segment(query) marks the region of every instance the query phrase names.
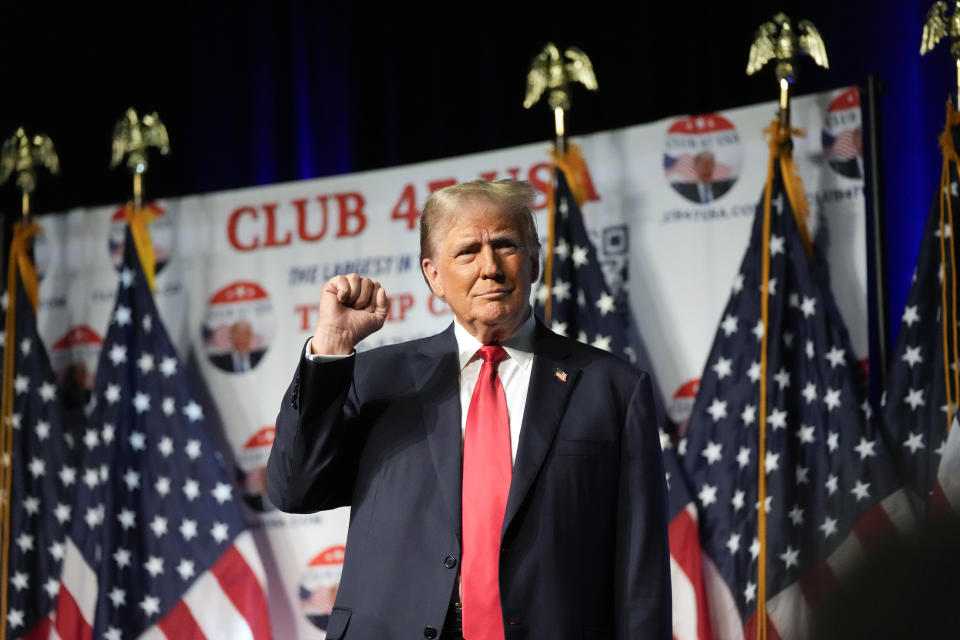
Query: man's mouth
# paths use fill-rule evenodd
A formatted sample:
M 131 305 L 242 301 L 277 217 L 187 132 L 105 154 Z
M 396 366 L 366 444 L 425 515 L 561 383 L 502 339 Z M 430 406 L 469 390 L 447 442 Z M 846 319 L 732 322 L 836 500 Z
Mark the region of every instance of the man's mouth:
M 511 293 L 513 289 L 505 288 L 499 288 L 479 294 L 477 297 L 488 299 L 497 299 L 505 297 Z

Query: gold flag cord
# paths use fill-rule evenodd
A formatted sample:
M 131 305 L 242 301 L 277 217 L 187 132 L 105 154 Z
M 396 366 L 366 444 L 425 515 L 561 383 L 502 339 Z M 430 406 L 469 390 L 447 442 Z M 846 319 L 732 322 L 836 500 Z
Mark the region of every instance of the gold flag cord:
M 767 376 L 768 366 L 767 355 L 769 316 L 770 251 L 771 205 L 775 164 L 779 162 L 783 182 L 798 229 L 808 254 L 812 252 L 808 228 L 809 206 L 796 164 L 792 158 L 789 145 L 791 135 L 804 136 L 803 130 L 786 128 L 777 119 L 764 131 L 769 137 L 770 151 L 767 176 L 764 193 L 761 265 L 761 318 L 762 326 L 759 387 L 758 450 L 758 495 L 757 514 L 758 520 L 757 535 L 759 547 L 757 573 L 757 595 L 756 626 L 758 640 L 767 640 L 767 590 L 766 577 L 767 555 L 767 523 L 765 507 L 767 495 L 765 466 L 767 411 Z
M 6 289 L 8 301 L 5 322 L 5 335 L 2 377 L 2 407 L 0 425 L 0 459 L 3 469 L 0 479 L 0 534 L 2 538 L 2 556 L 0 564 L 0 640 L 6 640 L 10 538 L 11 489 L 13 458 L 13 407 L 16 343 L 16 325 L 17 275 L 18 271 L 34 313 L 36 312 L 38 284 L 35 270 L 29 258 L 28 251 L 30 241 L 40 228 L 36 223 L 18 223 L 14 224 L 14 231 L 10 249 Z
M 954 235 L 956 231 L 952 213 L 950 168 L 951 162 L 956 169 L 960 161 L 953 141 L 952 128 L 960 123 L 960 115 L 948 99 L 946 110 L 946 124 L 939 141 L 943 157 L 942 171 L 940 185 L 939 206 L 940 272 L 942 341 L 944 357 L 944 375 L 946 399 L 948 410 L 946 418 L 948 434 L 952 425 L 952 414 L 956 410 L 960 393 L 960 378 L 958 346 L 956 264 L 957 260 Z M 947 228 L 950 236 L 949 257 L 946 239 L 948 234 Z M 949 284 L 947 268 L 948 260 L 950 265 Z M 950 298 L 948 307 L 948 287 L 950 291 Z M 952 331 L 948 331 L 948 326 L 952 327 Z
M 138 209 L 128 204 L 125 213 L 139 258 L 151 291 L 155 291 L 155 283 L 156 261 L 154 249 L 148 231 L 148 224 L 155 218 L 155 214 L 149 209 Z

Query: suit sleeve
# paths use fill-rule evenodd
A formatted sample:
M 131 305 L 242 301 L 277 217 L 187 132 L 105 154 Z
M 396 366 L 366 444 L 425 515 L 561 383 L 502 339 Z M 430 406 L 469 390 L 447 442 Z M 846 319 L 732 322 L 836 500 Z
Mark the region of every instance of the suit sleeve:
M 312 362 L 301 354 L 299 365 L 292 381 L 284 395 L 275 426 L 275 437 L 267 465 L 268 493 L 273 504 L 284 512 L 307 513 L 349 505 L 356 476 L 357 466 L 365 432 L 358 415 L 357 395 L 353 381 L 356 356 L 328 362 Z
M 628 403 L 621 443 L 620 491 L 618 500 L 616 557 L 615 614 L 618 639 L 638 638 L 669 640 L 672 636 L 671 601 L 667 516 L 667 498 L 654 401 L 649 376 L 642 374 Z

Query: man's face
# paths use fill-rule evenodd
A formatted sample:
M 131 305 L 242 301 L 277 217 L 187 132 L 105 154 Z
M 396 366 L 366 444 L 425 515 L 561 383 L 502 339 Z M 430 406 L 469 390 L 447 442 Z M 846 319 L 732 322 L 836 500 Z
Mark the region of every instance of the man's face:
M 432 256 L 423 259 L 422 266 L 426 277 L 436 295 L 446 300 L 461 325 L 482 342 L 504 340 L 514 333 L 527 318 L 531 285 L 538 277 L 539 257 L 537 249 L 526 246 L 526 240 L 516 217 L 505 215 L 495 206 L 482 200 L 470 200 L 438 221 L 432 232 Z
M 693 167 L 699 182 L 706 184 L 712 182 L 715 169 L 715 158 L 713 154 L 709 152 L 703 152 L 694 157 L 693 163 Z
M 236 323 L 231 328 L 231 341 L 236 352 L 242 354 L 247 353 L 250 349 L 252 338 L 252 330 L 249 324 L 243 323 Z

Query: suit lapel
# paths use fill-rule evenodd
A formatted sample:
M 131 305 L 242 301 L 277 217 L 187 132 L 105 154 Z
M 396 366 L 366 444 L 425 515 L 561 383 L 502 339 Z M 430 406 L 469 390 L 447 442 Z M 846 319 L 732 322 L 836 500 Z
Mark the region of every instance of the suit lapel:
M 567 345 L 538 322 L 534 346 L 534 360 L 517 450 L 502 531 L 506 531 L 532 486 L 553 441 L 556 430 L 565 411 L 569 395 L 576 383 L 580 369 L 565 361 L 570 353 Z
M 418 393 L 422 401 L 423 425 L 437 476 L 437 484 L 458 531 L 461 515 L 461 453 L 462 449 L 461 412 L 459 393 L 459 365 L 452 323 L 449 328 L 424 345 L 423 349 L 413 355 L 410 361 L 412 379 L 419 385 Z

